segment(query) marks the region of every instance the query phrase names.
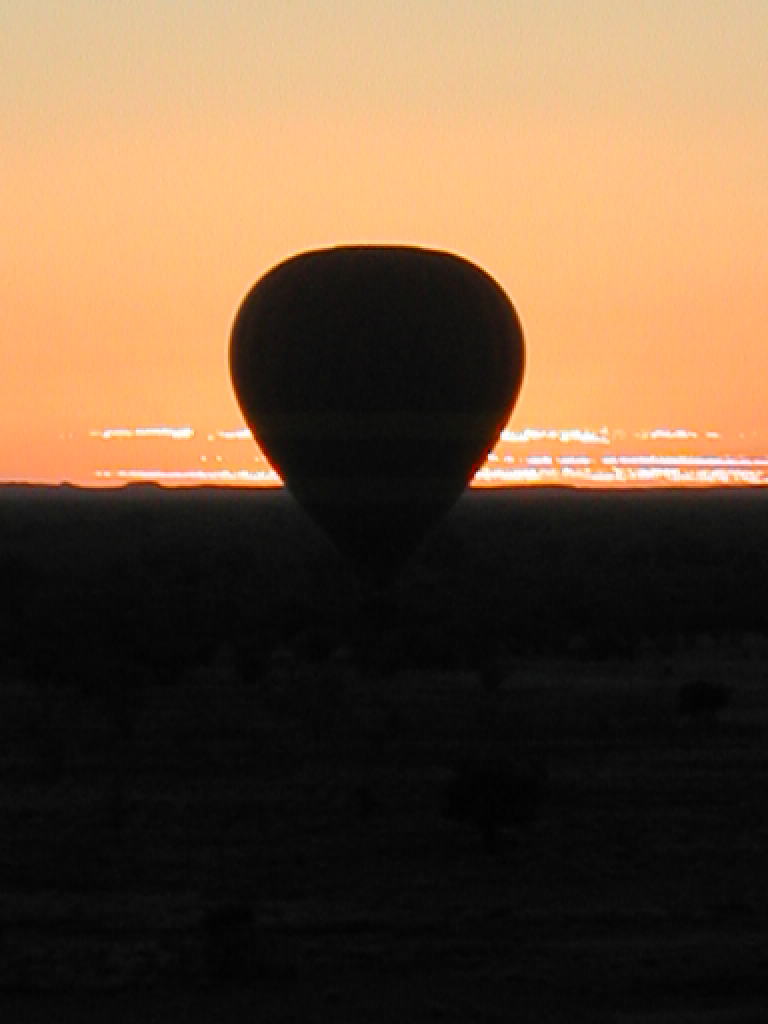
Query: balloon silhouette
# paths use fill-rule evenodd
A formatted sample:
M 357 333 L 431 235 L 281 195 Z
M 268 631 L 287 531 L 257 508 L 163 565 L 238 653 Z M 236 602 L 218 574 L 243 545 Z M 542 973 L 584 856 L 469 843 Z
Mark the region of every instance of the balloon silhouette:
M 521 327 L 513 306 L 498 284 L 480 268 L 451 253 L 406 246 L 346 246 L 300 253 L 271 269 L 247 294 L 236 316 L 230 342 L 230 367 L 235 392 L 245 418 L 267 458 L 295 498 L 352 563 L 361 578 L 380 584 L 390 579 L 436 521 L 451 507 L 496 441 L 514 405 L 522 379 L 524 351 Z

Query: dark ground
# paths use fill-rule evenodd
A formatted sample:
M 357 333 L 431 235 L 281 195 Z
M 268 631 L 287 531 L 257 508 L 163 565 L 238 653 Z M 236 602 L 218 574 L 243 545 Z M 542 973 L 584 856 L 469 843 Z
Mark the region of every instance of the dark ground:
M 175 492 L 133 487 L 120 494 L 8 490 L 0 498 L 0 626 L 0 1012 L 7 1021 L 102 1020 L 434 1021 L 747 1022 L 768 1019 L 768 693 L 768 573 L 768 494 L 751 492 L 596 494 L 542 491 L 469 494 L 405 571 L 389 601 L 363 614 L 353 578 L 282 493 Z M 494 790 L 512 807 L 498 841 L 488 844 L 480 827 L 441 814 L 456 766 L 484 760 L 487 770 L 462 769 L 482 806 Z M 726 695 L 724 708 L 678 710 L 679 688 L 699 680 Z M 515 815 L 516 794 L 537 779 L 533 813 Z

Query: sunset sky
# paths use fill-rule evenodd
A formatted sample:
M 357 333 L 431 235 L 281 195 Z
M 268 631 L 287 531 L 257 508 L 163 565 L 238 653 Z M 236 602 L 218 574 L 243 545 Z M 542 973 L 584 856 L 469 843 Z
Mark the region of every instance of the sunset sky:
M 0 199 L 3 376 L 0 415 L 0 479 L 86 479 L 88 455 L 76 439 L 96 427 L 191 423 L 202 431 L 242 426 L 229 381 L 227 351 L 230 325 L 243 294 L 270 266 L 298 250 L 348 242 L 401 242 L 453 250 L 484 266 L 504 286 L 520 312 L 529 362 L 513 424 L 641 427 L 675 425 L 768 432 L 768 5 L 764 0 L 231 0 L 7 0 L 0 7 Z

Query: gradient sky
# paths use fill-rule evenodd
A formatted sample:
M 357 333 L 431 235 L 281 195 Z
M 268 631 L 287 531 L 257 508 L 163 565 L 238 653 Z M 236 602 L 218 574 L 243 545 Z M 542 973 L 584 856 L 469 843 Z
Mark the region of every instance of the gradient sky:
M 189 422 L 205 430 L 242 424 L 227 375 L 228 332 L 241 296 L 272 264 L 301 249 L 347 242 L 405 242 L 455 250 L 485 267 L 510 294 L 523 320 L 528 350 L 527 375 L 513 423 L 547 425 L 686 426 L 768 431 L 768 3 L 764 0 L 348 0 L 5 0 L 0 7 L 0 201 L 3 377 L 0 416 L 0 479 L 61 479 L 81 472 L 74 447 L 55 443 L 60 433 L 82 433 L 93 427 Z

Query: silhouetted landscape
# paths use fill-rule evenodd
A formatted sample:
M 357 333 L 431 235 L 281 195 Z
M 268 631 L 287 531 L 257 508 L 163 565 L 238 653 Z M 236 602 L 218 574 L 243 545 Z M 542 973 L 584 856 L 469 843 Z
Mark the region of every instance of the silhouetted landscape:
M 115 491 L 10 486 L 0 489 L 2 632 L 0 688 L 0 1009 L 9 1019 L 52 1020 L 52 1007 L 77 1007 L 82 1019 L 322 1020 L 757 1021 L 768 1004 L 768 748 L 768 572 L 768 493 L 750 490 L 599 492 L 540 489 L 468 492 L 386 592 L 368 593 L 285 491 L 171 490 L 138 485 Z

